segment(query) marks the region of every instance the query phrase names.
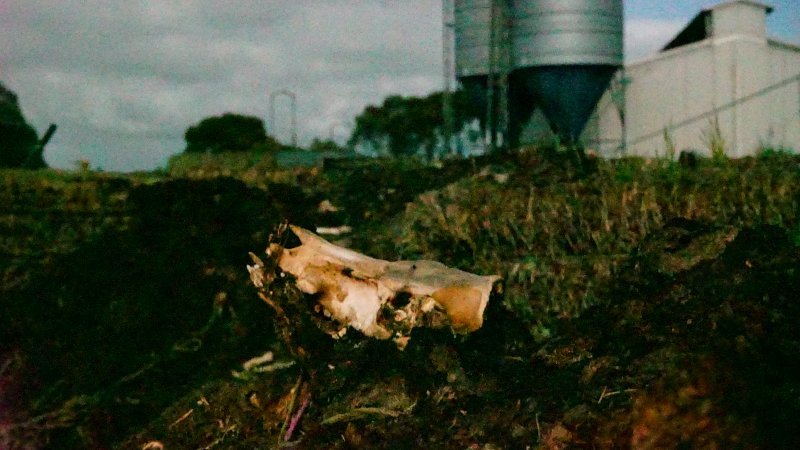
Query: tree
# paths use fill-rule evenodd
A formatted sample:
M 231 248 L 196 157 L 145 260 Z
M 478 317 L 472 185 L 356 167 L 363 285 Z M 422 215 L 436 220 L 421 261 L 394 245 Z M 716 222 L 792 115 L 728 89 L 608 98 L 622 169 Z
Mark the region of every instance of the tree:
M 27 123 L 21 111 L 16 94 L 0 83 L 0 167 L 22 167 L 26 165 L 33 168 L 46 167 L 40 155 L 31 164 L 29 157 L 38 144 L 38 138 L 37 133 L 33 127 Z
M 186 146 L 185 152 L 205 152 L 218 153 L 228 151 L 250 151 L 258 148 L 272 150 L 280 148 L 280 144 L 266 134 L 264 123 L 260 118 L 232 113 L 226 113 L 220 116 L 207 117 L 196 125 L 188 128 L 185 134 Z
M 442 109 L 443 93 L 437 92 L 424 97 L 414 97 L 392 96 L 386 98 L 381 106 L 369 105 L 355 120 L 355 128 L 349 142 L 352 147 L 362 143 L 377 149 L 384 149 L 393 155 L 412 155 L 423 152 L 431 159 L 437 144 L 437 138 L 441 133 L 444 123 Z M 466 92 L 458 91 L 453 94 L 454 125 L 458 130 L 468 122 L 480 116 L 479 106 L 471 102 Z

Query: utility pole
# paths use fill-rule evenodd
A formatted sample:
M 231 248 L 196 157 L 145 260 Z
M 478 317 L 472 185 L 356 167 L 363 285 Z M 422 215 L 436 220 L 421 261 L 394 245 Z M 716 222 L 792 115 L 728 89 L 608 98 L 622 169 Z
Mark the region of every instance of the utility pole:
M 454 5 L 453 0 L 442 0 L 443 20 L 443 66 L 444 86 L 442 98 L 443 131 L 444 145 L 445 154 L 452 155 L 454 152 L 452 138 L 454 131 L 454 123 L 452 99 L 453 64 L 454 24 Z
M 488 151 L 493 152 L 498 149 L 503 149 L 508 145 L 507 140 L 509 117 L 508 92 L 508 78 L 511 66 L 510 29 L 511 17 L 507 0 L 491 0 L 491 13 L 489 40 L 489 67 L 487 81 L 486 108 L 486 128 L 489 135 L 487 142 Z
M 510 119 L 509 114 L 509 76 L 512 65 L 511 32 L 511 22 L 512 18 L 509 9 L 508 0 L 498 0 L 497 23 L 498 28 L 497 33 L 497 44 L 499 48 L 497 52 L 498 66 L 497 92 L 498 96 L 497 103 L 497 111 L 496 128 L 497 138 L 496 147 L 501 150 L 508 150 L 510 143 L 508 139 L 509 123 Z
M 487 83 L 486 98 L 486 115 L 485 119 L 486 135 L 486 144 L 488 153 L 494 153 L 496 140 L 495 113 L 495 93 L 497 62 L 497 50 L 496 46 L 497 38 L 497 15 L 498 11 L 497 4 L 497 0 L 490 0 L 489 46 Z
M 297 119 L 296 94 L 288 89 L 283 89 L 272 92 L 270 96 L 270 126 L 275 129 L 276 119 L 275 101 L 278 96 L 283 95 L 289 98 L 291 103 L 291 121 L 290 125 L 291 129 L 291 145 L 293 148 L 297 148 Z

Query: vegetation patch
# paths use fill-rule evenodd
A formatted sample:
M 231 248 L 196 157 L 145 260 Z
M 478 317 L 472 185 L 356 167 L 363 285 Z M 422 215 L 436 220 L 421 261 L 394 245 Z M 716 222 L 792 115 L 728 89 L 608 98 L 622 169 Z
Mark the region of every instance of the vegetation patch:
M 2 230 L 3 248 L 0 335 L 0 444 L 8 448 L 558 448 L 797 448 L 795 420 L 800 410 L 798 308 L 798 158 L 785 152 L 737 160 L 698 159 L 691 166 L 665 160 L 581 160 L 570 152 L 530 150 L 430 167 L 413 160 L 353 161 L 334 168 L 278 172 L 273 167 L 205 173 L 120 177 L 94 173 L 4 172 Z M 348 225 L 353 232 L 337 237 L 337 243 L 381 259 L 433 259 L 470 272 L 503 274 L 503 293 L 490 298 L 481 329 L 463 337 L 446 330 L 415 329 L 404 352 L 391 342 L 369 340 L 355 332 L 333 341 L 302 308 L 315 300 L 297 290 L 290 276 L 273 280 L 270 298 L 286 307 L 283 318 L 257 295 L 247 276 L 248 252 L 262 253 L 274 228 L 286 220 L 312 230 L 319 225 Z

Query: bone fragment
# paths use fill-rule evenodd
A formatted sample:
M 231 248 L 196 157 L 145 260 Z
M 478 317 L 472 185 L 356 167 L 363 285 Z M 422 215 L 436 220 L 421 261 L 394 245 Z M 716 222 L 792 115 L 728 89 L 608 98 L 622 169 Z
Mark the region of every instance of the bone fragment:
M 350 326 L 369 336 L 381 339 L 394 339 L 401 347 L 408 341 L 408 333 L 417 326 L 439 327 L 450 326 L 455 332 L 466 333 L 474 331 L 482 326 L 484 312 L 498 275 L 481 276 L 448 267 L 438 262 L 425 260 L 391 262 L 374 258 L 333 244 L 303 228 L 290 226 L 302 243 L 298 247 L 287 249 L 273 243 L 268 253 L 276 256 L 279 268 L 295 277 L 297 286 L 303 292 L 315 295 L 318 303 L 334 320 L 345 326 Z

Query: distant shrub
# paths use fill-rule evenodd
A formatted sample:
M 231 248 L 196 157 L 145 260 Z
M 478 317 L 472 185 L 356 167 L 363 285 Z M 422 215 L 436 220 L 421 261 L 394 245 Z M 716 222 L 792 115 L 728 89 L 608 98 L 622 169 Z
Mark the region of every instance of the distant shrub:
M 344 152 L 346 149 L 338 144 L 334 141 L 330 139 L 322 140 L 315 138 L 309 146 L 308 150 L 316 152 Z
M 248 151 L 257 147 L 261 149 L 276 150 L 281 147 L 279 143 L 267 135 L 263 121 L 257 117 L 241 115 L 232 113 L 226 113 L 220 116 L 209 117 L 204 119 L 196 125 L 188 128 L 185 134 L 186 146 L 185 153 L 212 153 Z
M 204 153 L 188 153 L 176 154 L 169 159 L 165 172 L 172 177 L 182 177 L 198 179 L 221 177 L 236 177 L 247 183 L 254 183 L 263 179 L 269 173 L 274 171 L 275 165 L 273 152 L 260 151 L 257 146 L 253 151 L 245 152 L 221 152 L 212 154 Z

